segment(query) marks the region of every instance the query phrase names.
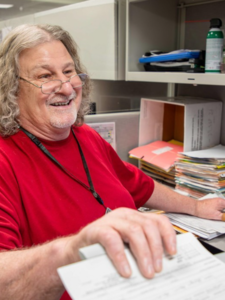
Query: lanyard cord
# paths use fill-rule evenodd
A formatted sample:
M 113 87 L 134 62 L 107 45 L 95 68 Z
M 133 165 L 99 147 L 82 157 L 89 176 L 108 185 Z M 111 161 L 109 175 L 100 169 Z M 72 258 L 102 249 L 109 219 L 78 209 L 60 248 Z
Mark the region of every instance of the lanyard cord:
M 36 146 L 40 148 L 40 150 L 56 164 L 61 169 L 78 183 L 91 192 L 97 201 L 107 209 L 104 204 L 103 200 L 101 198 L 97 193 L 94 188 L 94 186 L 91 177 L 86 160 L 80 145 L 78 141 L 77 137 L 76 137 L 72 127 L 71 128 L 72 133 L 77 143 L 78 147 L 81 157 L 84 169 L 88 180 L 89 186 L 88 186 L 81 181 L 76 177 L 68 170 L 58 162 L 55 158 L 35 136 L 31 133 L 26 130 L 22 127 L 19 128 L 34 142 Z

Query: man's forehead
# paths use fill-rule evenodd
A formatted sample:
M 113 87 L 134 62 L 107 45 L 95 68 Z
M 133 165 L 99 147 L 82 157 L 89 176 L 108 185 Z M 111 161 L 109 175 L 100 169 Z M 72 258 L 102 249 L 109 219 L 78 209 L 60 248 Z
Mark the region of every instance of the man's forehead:
M 52 41 L 54 42 L 49 42 L 41 44 L 29 49 L 25 49 L 20 53 L 19 62 L 21 69 L 25 69 L 29 72 L 35 72 L 39 70 L 44 69 L 48 70 L 58 68 L 75 67 L 74 61 L 64 45 L 58 41 Z
M 35 72 L 36 71 L 44 69 L 49 70 L 56 68 L 56 64 L 54 63 L 49 64 L 43 63 L 38 63 L 40 64 L 35 64 L 30 70 Z M 63 69 L 64 68 L 70 67 L 75 68 L 75 65 L 73 61 L 68 61 L 70 62 L 61 62 L 60 65 Z

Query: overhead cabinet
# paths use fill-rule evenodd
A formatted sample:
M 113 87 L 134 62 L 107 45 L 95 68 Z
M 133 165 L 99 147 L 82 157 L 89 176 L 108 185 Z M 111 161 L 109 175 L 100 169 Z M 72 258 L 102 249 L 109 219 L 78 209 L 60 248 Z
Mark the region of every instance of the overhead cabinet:
M 1 34 L 3 30 L 4 33 L 5 29 L 7 31 L 9 31 L 18 26 L 24 24 L 34 24 L 34 14 L 29 14 L 31 15 L 27 15 L 20 17 L 11 19 L 2 21 L 0 21 L 0 30 Z M 3 38 L 5 37 L 3 33 Z M 0 41 L 1 43 L 1 39 Z
M 46 24 L 59 25 L 69 32 L 73 37 L 78 45 L 79 53 L 82 62 L 92 79 L 111 80 L 125 80 L 125 14 L 126 0 L 90 0 L 61 7 L 22 17 L 0 22 L 0 29 L 7 27 L 11 29 L 19 25 L 27 23 L 30 24 Z
M 78 45 L 80 57 L 82 62 L 87 69 L 92 79 L 116 80 L 125 78 L 125 65 L 124 61 L 125 51 L 124 49 L 125 45 L 125 28 L 122 23 L 125 19 L 120 17 L 123 9 L 123 2 L 125 10 L 125 1 L 118 2 L 113 0 L 91 0 L 58 8 L 35 14 L 35 23 L 40 24 L 44 23 L 57 25 L 61 26 L 71 34 Z

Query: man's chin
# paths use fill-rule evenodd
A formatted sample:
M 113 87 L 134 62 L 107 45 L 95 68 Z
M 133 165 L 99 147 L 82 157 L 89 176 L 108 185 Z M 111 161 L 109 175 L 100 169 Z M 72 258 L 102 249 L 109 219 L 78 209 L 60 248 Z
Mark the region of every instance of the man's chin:
M 76 122 L 76 118 L 73 119 L 64 121 L 60 120 L 55 120 L 51 122 L 51 125 L 55 128 L 60 129 L 64 129 L 69 128 Z

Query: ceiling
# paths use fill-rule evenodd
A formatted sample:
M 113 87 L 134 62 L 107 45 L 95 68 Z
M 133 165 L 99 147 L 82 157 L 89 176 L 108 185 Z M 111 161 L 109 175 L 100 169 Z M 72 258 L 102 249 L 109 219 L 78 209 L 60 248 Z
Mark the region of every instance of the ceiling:
M 32 14 L 38 12 L 47 10 L 67 5 L 79 2 L 86 1 L 88 0 L 0 0 L 0 4 L 13 4 L 14 6 L 10 8 L 6 9 L 0 9 L 0 21 L 1 21 L 22 16 Z
M 15 5 L 11 8 L 7 9 L 0 9 L 0 22 L 9 19 L 31 14 L 38 12 L 47 10 L 67 5 L 79 2 L 87 1 L 89 0 L 0 0 L 0 4 L 11 4 Z M 203 2 L 210 2 L 225 1 L 223 0 L 184 0 L 176 0 L 180 3 L 191 4 L 194 2 L 200 3 Z

